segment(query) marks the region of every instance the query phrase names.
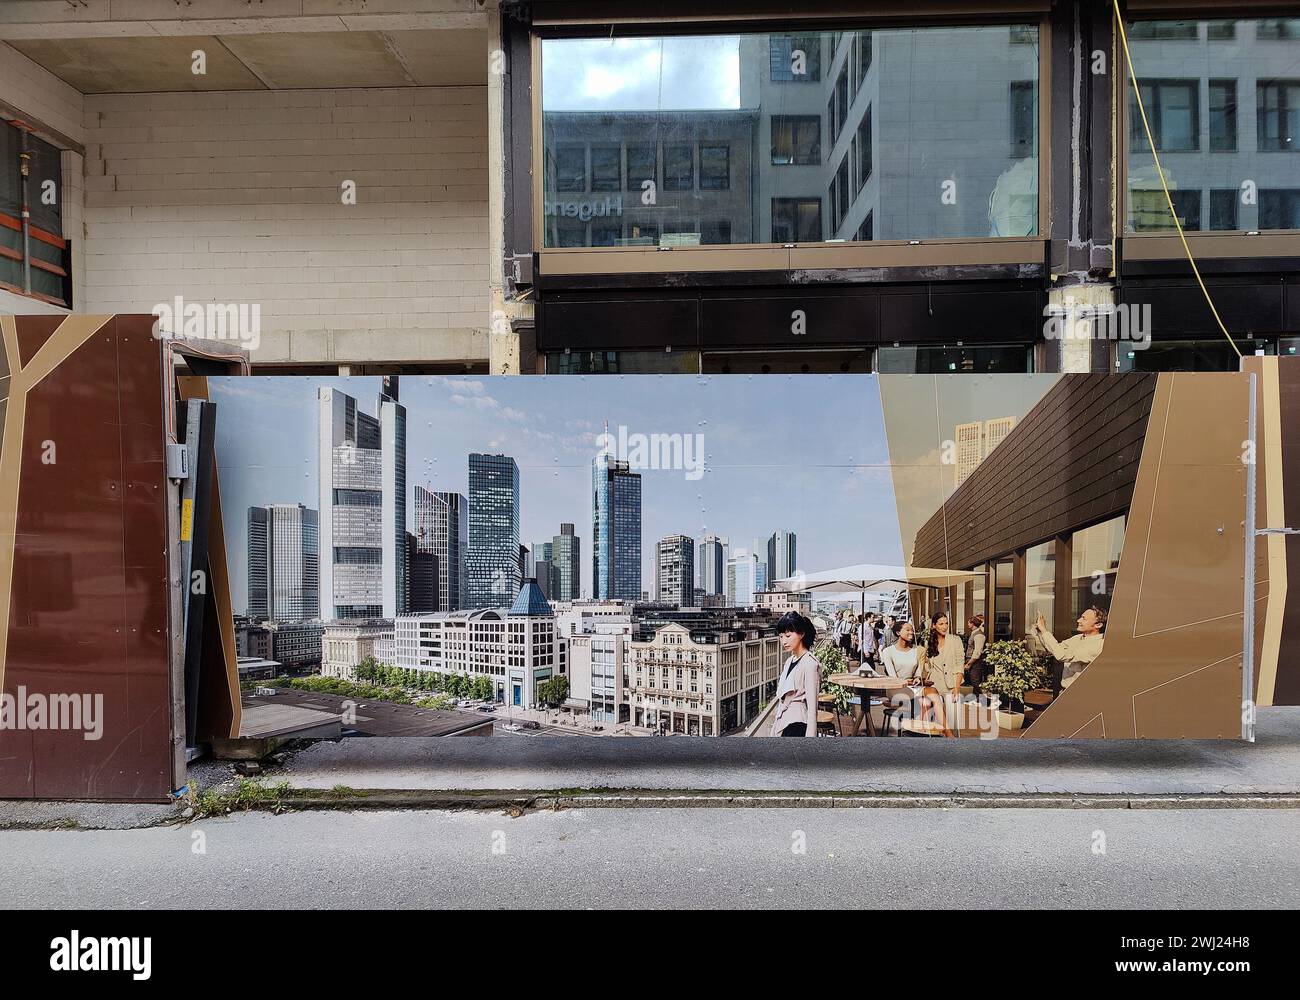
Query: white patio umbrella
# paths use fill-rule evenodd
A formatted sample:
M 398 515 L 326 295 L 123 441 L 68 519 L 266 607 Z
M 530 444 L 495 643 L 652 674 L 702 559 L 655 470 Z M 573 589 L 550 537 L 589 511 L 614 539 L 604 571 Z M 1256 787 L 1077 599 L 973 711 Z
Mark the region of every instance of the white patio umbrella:
M 862 606 L 865 611 L 865 593 L 891 585 L 902 587 L 920 587 L 943 589 L 977 579 L 982 575 L 976 572 L 911 566 L 899 564 L 857 564 L 850 566 L 814 572 L 801 572 L 775 581 L 774 585 L 781 590 L 803 592 L 858 593 L 862 595 Z

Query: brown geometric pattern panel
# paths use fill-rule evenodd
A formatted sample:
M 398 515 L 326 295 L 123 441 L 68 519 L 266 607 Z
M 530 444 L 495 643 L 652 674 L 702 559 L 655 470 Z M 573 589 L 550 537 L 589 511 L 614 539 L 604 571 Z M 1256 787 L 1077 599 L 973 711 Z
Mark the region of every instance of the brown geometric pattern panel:
M 1241 457 L 1248 433 L 1249 377 L 1239 373 L 1165 373 L 1158 376 L 1132 499 L 1102 652 L 1024 734 L 1029 737 L 1182 738 L 1240 738 L 1242 727 L 1246 466 Z

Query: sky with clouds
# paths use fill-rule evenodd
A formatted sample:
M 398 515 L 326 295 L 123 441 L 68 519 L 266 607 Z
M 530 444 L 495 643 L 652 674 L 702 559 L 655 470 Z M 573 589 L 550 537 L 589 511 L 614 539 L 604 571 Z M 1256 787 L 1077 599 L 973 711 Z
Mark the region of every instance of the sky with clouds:
M 543 97 L 545 111 L 638 110 L 734 110 L 740 108 L 740 38 L 734 36 L 685 36 L 662 38 L 550 39 L 543 43 Z
M 897 563 L 902 557 L 877 378 L 869 376 L 595 376 L 539 377 L 401 377 L 400 394 L 408 419 L 408 486 L 467 493 L 467 454 L 478 451 L 511 455 L 521 468 L 521 542 L 550 541 L 564 521 L 573 522 L 582 545 L 582 592 L 591 592 L 591 468 L 605 420 L 615 434 L 621 423 L 629 434 L 702 434 L 705 468 L 702 478 L 690 481 L 685 470 L 643 470 L 642 589 L 652 589 L 655 542 L 666 535 L 718 533 L 745 549 L 780 529 L 797 532 L 799 569 L 813 571 L 860 562 Z M 248 506 L 299 502 L 317 509 L 316 400 L 319 387 L 332 386 L 355 396 L 362 411 L 374 414 L 379 378 L 238 377 L 210 379 L 211 397 L 217 405 L 217 449 L 234 607 L 246 607 L 246 526 Z

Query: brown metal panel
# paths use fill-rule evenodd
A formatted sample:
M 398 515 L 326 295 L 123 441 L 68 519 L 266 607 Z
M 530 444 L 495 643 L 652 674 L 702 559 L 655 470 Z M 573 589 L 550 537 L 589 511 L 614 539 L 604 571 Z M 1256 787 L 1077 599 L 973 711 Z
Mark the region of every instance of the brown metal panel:
M 39 349 L 62 323 L 64 318 L 62 315 L 21 315 L 14 318 L 21 355 L 22 365 L 28 364 Z
M 166 531 L 161 529 L 165 472 L 159 415 L 162 407 L 159 344 L 148 337 L 137 337 L 121 355 L 117 322 L 69 316 L 43 343 L 67 354 L 61 360 L 42 353 L 41 371 L 25 370 L 15 378 L 25 395 L 3 690 L 12 696 L 86 696 L 101 699 L 99 740 L 78 729 L 0 730 L 0 795 L 48 798 L 165 799 L 171 786 L 168 660 L 166 644 Z M 137 435 L 158 436 L 152 456 L 133 438 Z M 58 362 L 39 378 L 47 358 Z M 123 461 L 127 447 L 134 449 L 132 462 Z

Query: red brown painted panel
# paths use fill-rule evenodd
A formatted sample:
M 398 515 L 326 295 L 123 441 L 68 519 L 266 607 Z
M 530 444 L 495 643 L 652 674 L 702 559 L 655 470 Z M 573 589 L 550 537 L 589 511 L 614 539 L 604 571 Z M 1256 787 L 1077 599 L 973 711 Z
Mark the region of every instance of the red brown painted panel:
M 125 335 L 112 319 L 26 393 L 16 531 L 14 572 L 4 684 L 5 693 L 48 709 L 62 701 L 65 727 L 0 731 L 0 795 L 57 798 L 163 800 L 171 788 L 167 588 L 166 502 L 160 348 L 151 338 Z

